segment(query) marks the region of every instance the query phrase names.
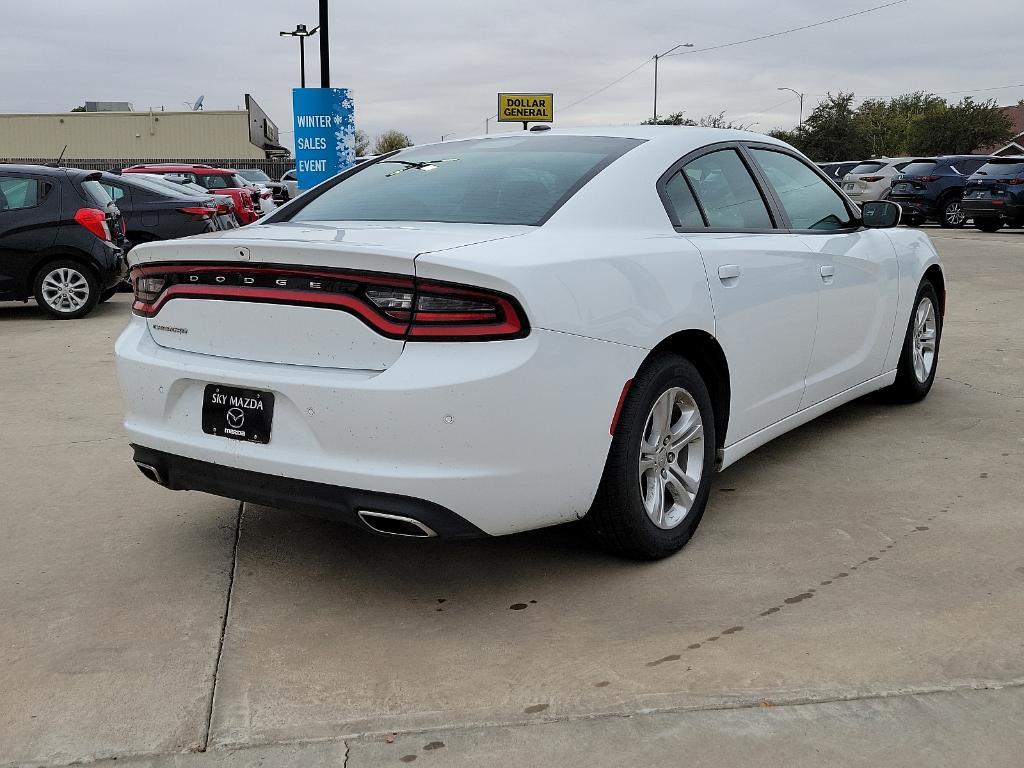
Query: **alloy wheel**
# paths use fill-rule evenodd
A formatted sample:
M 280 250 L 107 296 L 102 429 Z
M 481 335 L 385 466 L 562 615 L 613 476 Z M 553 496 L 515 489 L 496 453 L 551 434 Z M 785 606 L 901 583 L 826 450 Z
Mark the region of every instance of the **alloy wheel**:
M 945 206 L 944 212 L 944 216 L 947 223 L 953 226 L 960 226 L 966 221 L 966 217 L 959 201 L 952 201 Z
M 56 312 L 65 313 L 71 313 L 79 310 L 86 305 L 89 299 L 90 289 L 88 282 L 83 274 L 77 270 L 69 267 L 60 267 L 53 270 L 44 277 L 41 284 L 41 292 L 44 300 L 48 306 Z
M 639 460 L 639 490 L 644 508 L 652 522 L 660 529 L 667 530 L 677 527 L 691 510 L 700 487 L 704 462 L 704 429 L 699 409 L 692 395 L 683 388 L 677 387 L 668 390 L 658 397 L 647 417 L 641 442 Z
M 919 382 L 924 383 L 928 380 L 934 365 L 937 340 L 937 320 L 934 305 L 930 298 L 926 297 L 919 302 L 916 310 L 914 320 L 913 345 L 913 366 L 915 375 Z

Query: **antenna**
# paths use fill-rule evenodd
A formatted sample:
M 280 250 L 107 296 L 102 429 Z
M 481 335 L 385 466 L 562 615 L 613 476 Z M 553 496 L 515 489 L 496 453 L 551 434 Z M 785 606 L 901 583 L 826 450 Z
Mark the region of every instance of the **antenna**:
M 54 164 L 54 167 L 59 167 L 68 146 L 65 144 L 57 160 Z

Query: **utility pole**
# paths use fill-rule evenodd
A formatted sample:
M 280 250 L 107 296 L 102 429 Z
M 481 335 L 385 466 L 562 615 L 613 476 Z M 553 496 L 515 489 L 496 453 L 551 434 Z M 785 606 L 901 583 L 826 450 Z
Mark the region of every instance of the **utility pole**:
M 330 65 L 328 17 L 328 0 L 319 0 L 320 57 L 321 71 L 321 88 L 330 88 Z
M 660 54 L 653 55 L 654 67 L 654 88 L 653 111 L 653 118 L 652 122 L 656 123 L 658 115 L 657 108 L 658 78 L 658 65 L 660 58 L 664 57 L 673 53 L 677 49 L 682 47 L 689 48 L 693 48 L 693 43 L 686 43 L 677 45 L 665 52 Z

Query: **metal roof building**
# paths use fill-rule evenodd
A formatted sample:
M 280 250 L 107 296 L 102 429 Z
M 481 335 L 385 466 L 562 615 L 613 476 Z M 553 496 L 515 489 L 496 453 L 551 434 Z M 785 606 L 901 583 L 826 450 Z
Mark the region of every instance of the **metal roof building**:
M 246 111 L 129 111 L 69 112 L 41 114 L 0 114 L 0 158 L 23 158 L 56 159 L 67 146 L 63 156 L 65 161 L 100 158 L 131 158 L 141 160 L 243 158 L 262 159 L 289 154 L 279 143 L 277 127 L 250 96 L 246 94 Z

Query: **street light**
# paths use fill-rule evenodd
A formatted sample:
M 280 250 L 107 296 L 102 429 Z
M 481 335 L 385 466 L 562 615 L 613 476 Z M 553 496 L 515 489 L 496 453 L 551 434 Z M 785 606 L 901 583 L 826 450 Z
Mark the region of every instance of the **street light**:
M 780 87 L 776 90 L 783 91 L 789 91 L 796 95 L 799 99 L 799 124 L 802 128 L 803 120 L 803 110 L 805 94 L 799 92 L 794 89 L 786 87 Z
M 658 65 L 659 59 L 672 53 L 679 48 L 692 48 L 694 43 L 679 44 L 661 54 L 656 54 L 653 56 L 654 66 L 654 98 L 653 121 L 657 123 L 657 101 L 658 79 Z
M 441 137 L 441 142 L 444 142 L 446 138 L 451 136 L 455 134 L 453 133 L 448 133 L 446 134 L 442 134 Z
M 306 88 L 304 49 L 304 44 L 305 38 L 312 36 L 317 33 L 319 26 L 315 27 L 311 30 L 307 30 L 306 24 L 297 24 L 296 29 L 290 32 L 281 31 L 279 36 L 287 36 L 298 37 L 300 42 L 301 87 Z

